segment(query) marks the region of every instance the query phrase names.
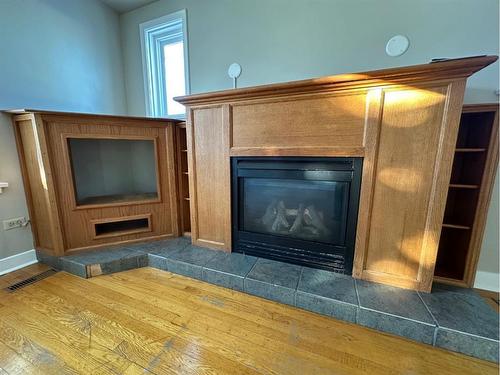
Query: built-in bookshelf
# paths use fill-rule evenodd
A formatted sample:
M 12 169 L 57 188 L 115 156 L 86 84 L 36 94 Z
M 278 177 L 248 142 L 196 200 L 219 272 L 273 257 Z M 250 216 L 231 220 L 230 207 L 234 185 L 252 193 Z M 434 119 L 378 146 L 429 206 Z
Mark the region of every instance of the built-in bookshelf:
M 178 177 L 179 205 L 180 227 L 183 234 L 188 236 L 191 234 L 190 213 L 189 177 L 187 155 L 186 125 L 185 123 L 181 123 L 176 126 L 176 137 Z
M 481 104 L 479 105 L 465 105 L 462 113 L 454 158 L 453 166 L 440 240 L 434 278 L 439 281 L 464 286 L 472 286 L 476 270 L 493 182 L 498 163 L 498 104 Z

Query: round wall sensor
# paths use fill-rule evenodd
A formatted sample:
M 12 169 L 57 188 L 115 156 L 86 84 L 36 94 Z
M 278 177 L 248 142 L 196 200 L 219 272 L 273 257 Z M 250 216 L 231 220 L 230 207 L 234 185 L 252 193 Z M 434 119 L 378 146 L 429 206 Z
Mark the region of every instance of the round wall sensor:
M 395 36 L 394 36 L 387 42 L 386 47 L 386 51 L 387 55 L 394 57 L 403 55 L 408 50 L 409 46 L 409 39 L 405 36 L 401 35 L 397 35 Z
M 233 63 L 229 66 L 228 71 L 228 76 L 234 79 L 239 77 L 241 73 L 242 70 L 241 66 L 237 63 Z

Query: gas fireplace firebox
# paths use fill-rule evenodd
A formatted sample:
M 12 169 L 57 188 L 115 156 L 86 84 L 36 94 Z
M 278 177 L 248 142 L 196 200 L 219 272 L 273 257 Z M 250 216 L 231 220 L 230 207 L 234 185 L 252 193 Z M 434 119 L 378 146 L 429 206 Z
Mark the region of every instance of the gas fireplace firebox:
M 362 164 L 362 158 L 272 157 L 236 157 L 231 159 L 232 169 L 232 227 L 233 251 L 273 259 L 351 274 L 354 250 Z

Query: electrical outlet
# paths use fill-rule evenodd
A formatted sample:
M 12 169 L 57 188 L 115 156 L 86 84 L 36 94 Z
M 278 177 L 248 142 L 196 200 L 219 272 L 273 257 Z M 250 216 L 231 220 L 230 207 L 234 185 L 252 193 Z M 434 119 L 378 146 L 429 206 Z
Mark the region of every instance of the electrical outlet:
M 6 220 L 3 221 L 3 226 L 4 230 L 8 230 L 20 227 L 24 227 L 28 224 L 28 220 L 24 217 L 17 217 L 19 218 L 14 218 Z

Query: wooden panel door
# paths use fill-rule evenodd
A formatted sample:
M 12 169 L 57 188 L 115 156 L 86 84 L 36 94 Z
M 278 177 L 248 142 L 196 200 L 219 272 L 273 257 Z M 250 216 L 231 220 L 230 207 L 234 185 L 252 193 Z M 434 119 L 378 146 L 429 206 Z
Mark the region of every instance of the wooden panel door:
M 187 131 L 190 184 L 191 232 L 193 243 L 202 246 L 231 251 L 230 169 L 229 154 L 229 105 L 212 107 L 191 108 L 188 117 Z
M 355 265 L 354 276 L 373 281 L 377 281 L 414 289 L 429 291 L 431 286 L 440 230 L 451 171 L 454 144 L 456 140 L 464 83 L 458 82 L 448 85 L 420 88 L 402 88 L 385 90 L 376 163 L 371 209 L 367 212 L 360 212 L 359 216 L 370 215 L 369 226 L 363 234 L 367 240 L 358 242 L 356 251 L 366 254 L 362 259 L 362 270 L 359 263 Z M 358 244 L 367 244 L 365 249 L 360 248 Z M 362 258 L 357 253 L 357 260 Z

